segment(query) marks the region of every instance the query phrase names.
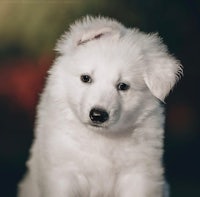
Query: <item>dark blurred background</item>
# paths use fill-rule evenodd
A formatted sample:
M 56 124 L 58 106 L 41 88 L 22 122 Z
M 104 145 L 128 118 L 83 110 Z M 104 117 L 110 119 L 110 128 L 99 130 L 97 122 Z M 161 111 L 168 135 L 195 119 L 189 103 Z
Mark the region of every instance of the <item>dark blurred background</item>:
M 168 46 L 170 52 L 176 56 L 180 60 L 184 67 L 184 76 L 166 100 L 166 126 L 165 147 L 164 164 L 166 168 L 166 176 L 171 186 L 171 197 L 200 197 L 200 123 L 199 119 L 200 111 L 200 67 L 199 63 L 200 51 L 200 0 L 194 0 L 90 0 L 25 0 L 21 1 L 15 0 L 0 0 L 0 197 L 16 197 L 16 184 L 21 178 L 25 170 L 25 162 L 28 156 L 28 150 L 32 142 L 34 122 L 35 109 L 39 94 L 43 86 L 46 71 L 53 61 L 55 54 L 53 50 L 56 41 L 65 30 L 67 30 L 69 24 L 78 18 L 87 14 L 104 15 L 116 18 L 128 27 L 135 26 L 146 32 L 159 32 L 164 41 Z

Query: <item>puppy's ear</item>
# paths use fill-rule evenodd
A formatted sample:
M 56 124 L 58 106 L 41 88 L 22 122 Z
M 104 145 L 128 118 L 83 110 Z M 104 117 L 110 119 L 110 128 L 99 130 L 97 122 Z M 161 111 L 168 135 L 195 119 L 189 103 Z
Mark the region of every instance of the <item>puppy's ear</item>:
M 84 33 L 80 39 L 79 41 L 78 39 L 77 45 L 82 45 L 88 42 L 93 40 L 97 40 L 101 38 L 102 37 L 109 36 L 113 39 L 115 39 L 119 38 L 120 34 L 112 30 L 111 28 L 107 27 L 103 27 L 99 29 L 93 29 L 86 32 L 84 32 Z
M 179 61 L 169 54 L 166 47 L 162 42 L 157 36 L 157 34 L 155 35 L 150 36 L 153 41 L 151 44 L 150 52 L 149 53 L 146 49 L 147 60 L 146 64 L 146 69 L 144 75 L 144 79 L 146 83 L 152 94 L 160 100 L 164 102 L 165 97 L 167 96 L 172 88 L 182 75 L 183 73 L 182 67 Z
M 69 31 L 65 33 L 57 43 L 55 50 L 59 53 L 62 54 L 70 53 L 75 49 L 80 46 L 86 44 L 91 41 L 94 41 L 100 39 L 106 38 L 113 39 L 117 40 L 118 39 L 123 35 L 126 30 L 126 28 L 120 23 L 115 20 L 109 18 L 101 17 L 95 17 L 87 16 L 79 20 L 78 20 L 73 24 L 70 26 Z

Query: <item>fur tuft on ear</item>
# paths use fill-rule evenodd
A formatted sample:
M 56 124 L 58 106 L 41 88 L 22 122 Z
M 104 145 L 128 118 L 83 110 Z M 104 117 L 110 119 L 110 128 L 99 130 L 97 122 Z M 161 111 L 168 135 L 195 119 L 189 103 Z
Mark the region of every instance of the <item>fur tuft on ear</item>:
M 96 40 L 100 39 L 104 37 L 108 37 L 111 39 L 118 39 L 123 35 L 126 30 L 126 28 L 120 23 L 115 20 L 109 19 L 111 18 L 99 17 L 95 17 L 87 16 L 80 20 L 76 21 L 72 26 L 71 24 L 69 31 L 64 34 L 58 42 L 56 47 L 56 51 L 57 51 L 61 54 L 71 51 L 76 48 L 80 46 L 78 45 L 83 45 L 90 41 Z
M 151 41 L 145 46 L 150 46 L 151 48 L 150 50 L 144 49 L 144 51 L 146 54 L 147 58 L 146 65 L 146 69 L 144 75 L 144 79 L 146 84 L 150 90 L 153 95 L 163 102 L 164 102 L 165 97 L 169 94 L 170 91 L 183 74 L 182 66 L 179 61 L 175 59 L 172 55 L 169 54 L 167 49 L 165 45 L 163 44 L 161 40 L 157 35 L 158 34 L 151 34 L 153 35 L 149 35 L 149 37 L 148 41 Z

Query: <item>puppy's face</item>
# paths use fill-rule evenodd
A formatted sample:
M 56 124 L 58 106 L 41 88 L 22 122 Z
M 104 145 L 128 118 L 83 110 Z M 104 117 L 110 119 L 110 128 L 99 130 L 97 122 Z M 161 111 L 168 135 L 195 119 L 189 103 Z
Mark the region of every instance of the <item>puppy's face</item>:
M 58 47 L 60 51 L 61 55 L 56 62 L 55 68 L 52 69 L 52 76 L 55 86 L 55 92 L 59 92 L 59 96 L 65 104 L 65 101 L 80 122 L 91 129 L 113 132 L 127 131 L 133 128 L 138 123 L 142 121 L 144 117 L 158 106 L 158 100 L 163 101 L 165 97 L 173 86 L 181 69 L 179 64 L 172 56 L 168 55 L 167 50 L 156 35 L 147 35 L 136 30 L 127 29 L 119 24 L 115 22 L 104 19 L 94 20 L 89 20 L 88 23 L 83 25 L 83 31 L 81 35 L 81 23 L 72 28 L 71 35 L 67 35 L 67 41 L 62 41 Z M 101 23 L 101 25 L 96 24 Z
M 87 127 L 94 130 L 99 130 L 107 132 L 116 132 L 127 131 L 133 128 L 135 124 L 141 117 L 144 112 L 145 111 L 155 107 L 155 103 L 157 103 L 157 99 L 150 92 L 143 78 L 145 63 L 145 59 L 139 46 L 135 49 L 124 41 L 119 41 L 115 42 L 111 41 L 99 41 L 97 47 L 95 43 L 88 43 L 78 48 L 75 54 L 70 57 L 70 63 L 67 68 L 64 64 L 62 72 L 66 73 L 64 82 L 66 89 L 65 95 L 67 95 L 67 101 L 70 107 L 78 119 Z

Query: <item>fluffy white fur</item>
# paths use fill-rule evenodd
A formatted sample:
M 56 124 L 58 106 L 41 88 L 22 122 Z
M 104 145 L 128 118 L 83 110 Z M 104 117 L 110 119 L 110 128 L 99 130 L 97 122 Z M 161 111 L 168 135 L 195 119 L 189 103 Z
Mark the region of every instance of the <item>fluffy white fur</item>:
M 42 94 L 38 109 L 34 142 L 31 149 L 30 158 L 27 163 L 28 171 L 25 177 L 19 185 L 19 197 L 159 197 L 163 196 L 164 184 L 162 161 L 163 147 L 163 125 L 164 121 L 163 110 L 160 104 L 172 88 L 182 72 L 181 65 L 173 56 L 169 55 L 167 49 L 159 37 L 155 34 L 145 34 L 136 29 L 126 28 L 115 20 L 101 17 L 94 18 L 88 16 L 72 25 L 69 30 L 58 43 L 56 49 L 60 53 L 50 70 L 45 89 Z M 109 119 L 100 125 L 93 125 L 89 116 L 90 110 L 95 107 L 101 107 L 109 113 Z M 131 87 L 125 91 L 117 90 L 116 86 L 120 81 L 127 84 Z M 84 83 L 79 79 L 83 73 L 91 76 L 91 83 Z

